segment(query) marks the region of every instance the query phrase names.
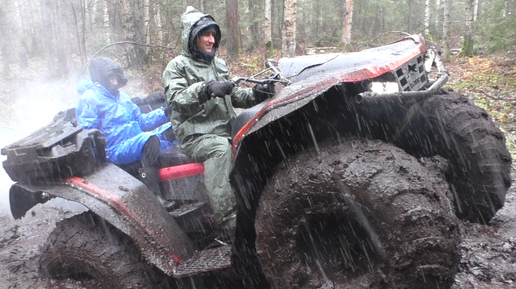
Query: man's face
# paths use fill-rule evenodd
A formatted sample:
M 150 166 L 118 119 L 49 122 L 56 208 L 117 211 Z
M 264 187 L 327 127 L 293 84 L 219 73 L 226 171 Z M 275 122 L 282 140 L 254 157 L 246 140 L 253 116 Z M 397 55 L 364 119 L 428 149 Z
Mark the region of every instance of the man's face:
M 109 81 L 112 87 L 118 87 L 118 79 L 116 75 L 110 75 L 109 77 Z
M 109 86 L 110 87 L 106 87 L 111 93 L 116 94 L 118 93 L 119 83 L 119 79 L 117 75 L 115 74 L 110 74 L 109 76 L 108 74 Z
M 196 39 L 196 45 L 199 50 L 202 50 L 208 53 L 211 53 L 214 45 L 215 43 L 215 33 L 213 32 L 207 32 L 200 34 Z

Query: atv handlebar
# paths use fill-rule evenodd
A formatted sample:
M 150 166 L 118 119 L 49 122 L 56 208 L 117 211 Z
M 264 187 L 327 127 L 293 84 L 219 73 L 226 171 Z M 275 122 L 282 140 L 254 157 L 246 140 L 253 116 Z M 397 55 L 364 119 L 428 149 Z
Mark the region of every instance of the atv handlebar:
M 284 78 L 279 70 L 276 66 L 277 64 L 275 60 L 269 59 L 266 63 L 267 68 L 252 76 L 248 77 L 234 77 L 230 80 L 236 85 L 240 84 L 243 81 L 252 83 L 257 84 L 266 84 L 279 83 L 285 86 L 289 85 L 290 81 Z M 267 78 L 259 78 L 259 77 L 271 72 L 273 73 Z

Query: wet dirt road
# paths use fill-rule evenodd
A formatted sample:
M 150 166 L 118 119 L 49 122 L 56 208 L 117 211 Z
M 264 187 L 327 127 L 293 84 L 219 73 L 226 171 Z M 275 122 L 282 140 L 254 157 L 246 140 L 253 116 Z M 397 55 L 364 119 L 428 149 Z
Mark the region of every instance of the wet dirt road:
M 508 193 L 504 207 L 498 212 L 489 225 L 482 225 L 463 222 L 461 228 L 462 241 L 460 246 L 462 259 L 461 260 L 459 271 L 455 278 L 455 283 L 451 289 L 508 288 L 516 288 L 516 190 L 514 184 L 516 180 L 516 174 L 513 166 L 511 177 L 513 184 Z
M 505 205 L 497 214 L 489 225 L 482 225 L 462 222 L 460 226 L 462 239 L 460 247 L 462 257 L 459 272 L 456 276 L 452 289 L 514 288 L 516 284 L 516 190 L 513 185 L 508 194 Z M 39 272 L 38 263 L 40 252 L 40 247 L 53 229 L 56 222 L 78 213 L 67 210 L 58 209 L 48 204 L 35 206 L 22 220 L 14 221 L 8 216 L 2 216 L 0 220 L 0 288 L 78 288 L 95 289 L 100 287 L 91 281 L 81 281 L 67 280 L 57 281 L 48 279 Z M 516 173 L 513 168 L 512 179 L 516 182 Z

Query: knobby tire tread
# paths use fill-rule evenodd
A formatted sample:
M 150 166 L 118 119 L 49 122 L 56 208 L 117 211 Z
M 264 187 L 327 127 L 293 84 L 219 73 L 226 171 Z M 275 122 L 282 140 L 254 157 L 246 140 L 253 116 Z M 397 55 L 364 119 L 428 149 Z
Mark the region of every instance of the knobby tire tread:
M 431 170 L 426 168 L 413 157 L 396 147 L 382 142 L 361 139 L 345 142 L 339 145 L 323 145 L 318 154 L 312 151 L 302 152 L 280 167 L 264 189 L 257 215 L 255 225 L 257 236 L 256 242 L 257 254 L 264 273 L 274 288 L 325 288 L 331 284 L 336 288 L 448 288 L 452 284 L 459 260 L 459 234 L 448 185 Z M 318 250 L 311 250 L 313 244 Z
M 510 171 L 512 161 L 511 156 L 506 146 L 505 136 L 485 110 L 475 105 L 468 97 L 451 92 L 443 91 L 441 95 L 436 95 L 422 103 L 421 114 L 427 130 L 431 132 L 428 136 L 429 142 L 423 146 L 430 149 L 432 153 L 440 155 L 448 159 L 450 163 L 450 168 L 446 175 L 452 191 L 457 196 L 455 202 L 456 212 L 459 218 L 480 223 L 488 223 L 500 208 L 504 205 L 506 193 L 511 185 Z
M 40 267 L 44 274 L 54 279 L 73 278 L 94 278 L 106 288 L 155 288 L 158 278 L 154 270 L 142 260 L 139 252 L 135 245 L 124 235 L 112 226 L 93 214 L 86 212 L 64 220 L 58 223 L 43 248 L 40 260 Z

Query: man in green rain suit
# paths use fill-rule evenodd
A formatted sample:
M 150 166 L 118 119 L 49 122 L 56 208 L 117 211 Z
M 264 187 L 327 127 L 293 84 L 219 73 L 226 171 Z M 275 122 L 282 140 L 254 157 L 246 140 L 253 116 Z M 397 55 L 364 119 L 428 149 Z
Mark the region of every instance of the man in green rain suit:
M 212 16 L 200 12 L 189 5 L 182 17 L 182 54 L 174 58 L 167 66 L 163 74 L 163 85 L 171 111 L 170 116 L 181 150 L 192 158 L 203 161 L 205 168 L 205 183 L 216 222 L 224 228 L 230 223 L 234 224 L 235 210 L 235 196 L 229 183 L 229 176 L 232 164 L 231 133 L 232 124 L 236 117 L 234 107 L 245 108 L 258 104 L 274 94 L 274 86 L 258 85 L 253 88 L 245 88 L 235 87 L 234 83 L 230 82 L 228 68 L 223 60 L 215 56 L 221 40 L 220 28 Z

